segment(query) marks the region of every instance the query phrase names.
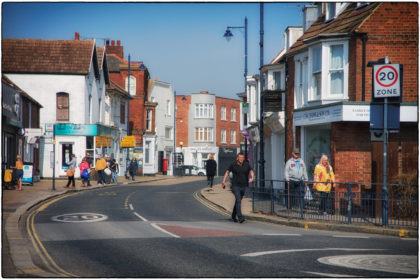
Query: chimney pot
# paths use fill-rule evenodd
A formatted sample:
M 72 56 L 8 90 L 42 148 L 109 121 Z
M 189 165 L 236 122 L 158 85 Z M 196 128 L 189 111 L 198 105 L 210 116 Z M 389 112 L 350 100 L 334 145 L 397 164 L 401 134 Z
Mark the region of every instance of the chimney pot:
M 111 45 L 114 46 L 115 46 L 115 40 L 111 40 Z
M 75 40 L 79 40 L 80 39 L 79 32 L 75 32 Z
M 120 46 L 120 40 L 117 40 L 117 46 Z
M 109 40 L 106 40 L 106 45 L 109 46 Z
M 201 91 L 200 94 L 208 94 L 208 91 Z

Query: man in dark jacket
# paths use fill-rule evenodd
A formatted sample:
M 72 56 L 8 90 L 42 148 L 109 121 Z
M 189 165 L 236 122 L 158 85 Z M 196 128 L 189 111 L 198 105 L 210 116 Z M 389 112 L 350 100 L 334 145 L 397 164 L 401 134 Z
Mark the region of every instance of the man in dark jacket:
M 213 186 L 214 177 L 216 173 L 217 165 L 216 161 L 214 160 L 214 156 L 212 155 L 210 155 L 209 160 L 207 160 L 206 168 L 207 184 L 208 187 L 212 188 Z

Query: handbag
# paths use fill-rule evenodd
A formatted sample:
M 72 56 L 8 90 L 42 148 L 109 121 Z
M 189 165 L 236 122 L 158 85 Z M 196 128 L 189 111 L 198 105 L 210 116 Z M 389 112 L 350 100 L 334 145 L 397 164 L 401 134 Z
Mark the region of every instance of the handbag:
M 70 168 L 66 170 L 67 177 L 73 177 L 74 175 L 74 169 Z
M 104 173 L 105 171 L 105 174 L 109 176 L 110 175 L 112 174 L 111 170 L 109 168 L 105 168 Z
M 313 197 L 311 192 L 308 186 L 306 186 L 305 189 L 304 199 L 307 200 L 313 200 Z
M 88 169 L 84 169 L 81 175 L 82 179 L 87 179 L 85 180 L 89 179 L 89 173 Z

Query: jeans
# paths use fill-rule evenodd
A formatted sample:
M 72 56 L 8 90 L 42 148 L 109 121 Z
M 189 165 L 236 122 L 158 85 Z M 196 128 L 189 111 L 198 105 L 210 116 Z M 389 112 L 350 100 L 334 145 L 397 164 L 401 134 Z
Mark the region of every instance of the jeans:
M 68 181 L 66 186 L 69 187 L 71 182 L 72 184 L 72 186 L 75 187 L 75 181 L 74 176 L 70 176 L 72 177 L 68 177 Z
M 98 170 L 98 184 L 105 184 L 105 175 L 104 170 Z
M 117 184 L 118 184 L 118 174 L 117 173 L 113 171 L 112 174 L 112 181 Z
M 241 201 L 245 193 L 245 191 L 246 187 L 234 186 L 233 187 L 232 185 L 231 190 L 235 197 L 235 204 L 233 208 L 232 214 L 232 218 L 235 219 L 236 217 L 237 216 L 239 220 L 242 220 L 243 218 L 241 210 Z
M 212 187 L 213 185 L 214 176 L 210 175 L 207 175 L 207 185 Z
M 319 211 L 322 212 L 328 212 L 329 208 L 329 193 L 327 192 L 320 192 L 320 204 Z
M 290 180 L 287 187 L 287 184 L 286 187 L 285 191 L 286 195 L 286 203 L 287 209 L 289 209 L 293 206 L 297 206 L 299 204 L 302 210 L 304 206 L 304 185 L 303 181 L 296 181 Z M 290 193 L 289 191 L 290 188 Z

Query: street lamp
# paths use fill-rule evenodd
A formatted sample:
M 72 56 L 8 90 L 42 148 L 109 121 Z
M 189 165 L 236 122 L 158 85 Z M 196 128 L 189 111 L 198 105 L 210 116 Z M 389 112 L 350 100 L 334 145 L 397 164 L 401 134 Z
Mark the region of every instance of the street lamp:
M 264 47 L 263 49 L 264 41 L 264 4 L 260 2 L 260 75 L 260 120 L 259 124 L 260 140 L 260 158 L 259 163 L 260 163 L 259 167 L 260 167 L 259 173 L 260 179 L 260 185 L 259 183 L 260 188 L 265 188 L 265 170 L 264 149 L 264 130 L 263 132 L 264 124 L 263 120 L 264 116 L 264 105 L 263 90 L 264 80 L 262 68 L 264 64 L 263 65 L 263 61 Z
M 244 92 L 246 95 L 247 84 L 247 80 L 246 82 L 247 76 L 247 68 L 248 60 L 247 62 L 248 52 L 248 22 L 247 17 L 245 17 L 244 22 L 244 26 L 227 26 L 226 32 L 225 32 L 224 36 L 228 42 L 230 41 L 233 36 L 233 35 L 230 29 L 244 29 L 245 31 L 245 55 L 244 74 Z M 248 159 L 247 150 L 247 140 L 245 137 L 245 157 L 246 161 Z

